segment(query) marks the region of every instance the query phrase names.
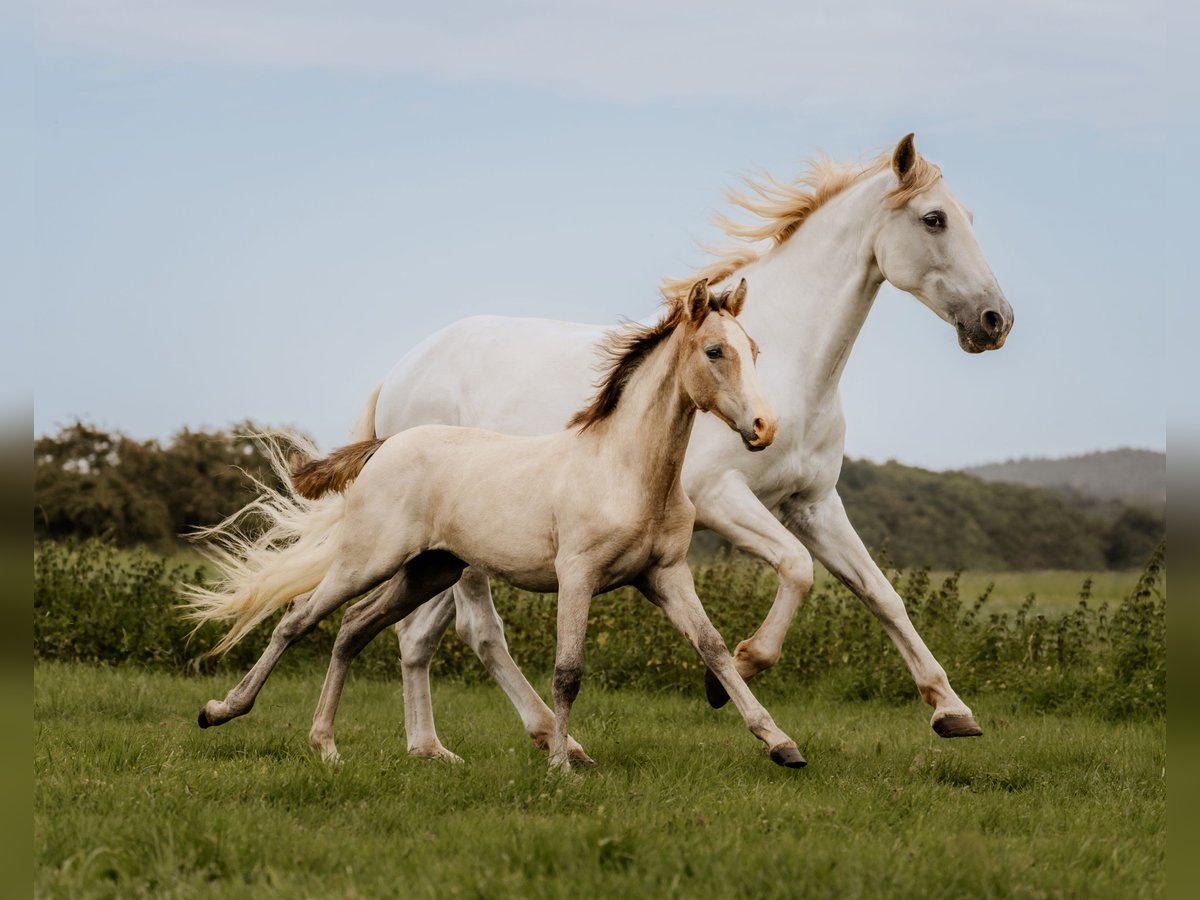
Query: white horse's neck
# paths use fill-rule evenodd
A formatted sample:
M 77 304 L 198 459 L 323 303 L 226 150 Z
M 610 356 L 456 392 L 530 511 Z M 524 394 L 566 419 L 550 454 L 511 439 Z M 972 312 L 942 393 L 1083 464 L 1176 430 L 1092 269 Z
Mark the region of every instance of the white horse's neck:
M 882 200 L 891 183 L 889 173 L 880 173 L 854 185 L 819 209 L 788 240 L 733 276 L 730 282 L 744 276 L 749 284 L 749 298 L 742 319 L 748 332 L 756 336 L 763 353 L 759 369 L 771 383 L 772 395 L 788 406 L 800 401 L 808 415 L 823 410 L 836 394 L 843 368 L 883 281 L 873 250 L 881 220 Z

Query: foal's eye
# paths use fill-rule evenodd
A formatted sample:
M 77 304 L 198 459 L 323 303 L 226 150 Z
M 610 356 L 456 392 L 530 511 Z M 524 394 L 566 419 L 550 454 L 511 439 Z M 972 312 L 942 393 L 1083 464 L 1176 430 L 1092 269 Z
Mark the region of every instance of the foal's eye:
M 932 230 L 940 230 L 945 228 L 946 220 L 944 212 L 936 210 L 922 217 L 922 221 Z
M 708 348 L 705 352 L 708 358 L 714 360 L 721 358 L 723 356 L 722 349 L 718 346 Z

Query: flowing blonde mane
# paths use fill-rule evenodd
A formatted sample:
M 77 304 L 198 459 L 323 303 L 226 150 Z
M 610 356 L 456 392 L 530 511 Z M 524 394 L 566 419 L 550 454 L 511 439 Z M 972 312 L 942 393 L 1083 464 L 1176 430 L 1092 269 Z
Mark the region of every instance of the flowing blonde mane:
M 665 278 L 659 288 L 667 301 L 683 297 L 698 278 L 707 278 L 710 284 L 719 284 L 743 267 L 757 260 L 768 250 L 785 242 L 820 208 L 856 183 L 891 167 L 891 154 L 884 154 L 869 163 L 839 163 L 823 156 L 808 161 L 804 171 L 791 183 L 782 182 L 769 175 L 745 179 L 746 192 L 730 191 L 726 198 L 733 204 L 757 217 L 758 221 L 747 223 L 736 221 L 722 214 L 714 215 L 714 221 L 728 237 L 747 242 L 750 246 L 710 250 L 716 259 L 691 275 L 681 278 Z M 934 185 L 942 176 L 940 168 L 914 152 L 914 162 L 902 181 L 888 193 L 886 201 L 890 208 L 899 208 Z M 768 248 L 751 246 L 764 241 L 771 242 Z

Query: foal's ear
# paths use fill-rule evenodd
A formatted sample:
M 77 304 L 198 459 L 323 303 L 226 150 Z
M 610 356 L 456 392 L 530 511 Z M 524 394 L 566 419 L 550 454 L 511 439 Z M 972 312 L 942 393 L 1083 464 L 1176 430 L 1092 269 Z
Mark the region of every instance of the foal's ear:
M 737 317 L 743 309 L 747 293 L 747 285 L 746 280 L 742 278 L 737 287 L 729 298 L 726 305 L 728 310 L 732 316 Z
M 706 316 L 709 309 L 709 295 L 707 278 L 702 278 L 692 286 L 687 303 L 688 314 L 692 321 L 699 322 Z
M 898 179 L 902 183 L 906 180 L 916 162 L 918 156 L 915 146 L 913 133 L 909 133 L 900 140 L 896 146 L 892 156 L 892 168 Z

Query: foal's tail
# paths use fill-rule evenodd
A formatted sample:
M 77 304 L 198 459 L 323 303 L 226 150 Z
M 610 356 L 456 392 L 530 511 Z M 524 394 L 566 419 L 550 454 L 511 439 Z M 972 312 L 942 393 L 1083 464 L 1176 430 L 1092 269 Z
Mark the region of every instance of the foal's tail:
M 375 438 L 346 445 L 322 459 L 316 459 L 300 454 L 293 457 L 290 474 L 293 488 L 296 493 L 313 501 L 331 492 L 343 492 L 358 475 L 369 460 L 385 441 Z
M 316 452 L 309 442 L 291 434 L 255 434 L 281 487 L 258 481 L 259 496 L 233 515 L 213 527 L 197 530 L 192 537 L 201 543 L 200 549 L 219 574 L 209 585 L 184 585 L 180 587 L 186 617 L 197 622 L 197 628 L 209 621 L 229 621 L 229 630 L 210 653 L 225 653 L 268 616 L 297 597 L 315 589 L 331 566 L 337 550 L 336 538 L 344 515 L 344 499 L 338 494 L 319 501 L 308 501 L 293 491 L 287 460 L 294 454 Z
M 216 580 L 208 586 L 186 585 L 181 588 L 186 617 L 197 622 L 197 628 L 209 621 L 230 622 L 228 631 L 212 650 L 213 655 L 226 652 L 263 620 L 295 598 L 314 589 L 329 570 L 337 553 L 337 538 L 344 516 L 345 501 L 339 493 L 310 500 L 294 488 L 289 461 L 299 455 L 310 459 L 318 453 L 309 441 L 294 435 L 276 433 L 255 435 L 268 459 L 279 487 L 258 481 L 259 497 L 219 524 L 196 532 L 194 538 L 202 543 L 201 550 L 218 572 Z M 379 389 L 372 394 L 354 436 L 374 438 L 374 415 Z

